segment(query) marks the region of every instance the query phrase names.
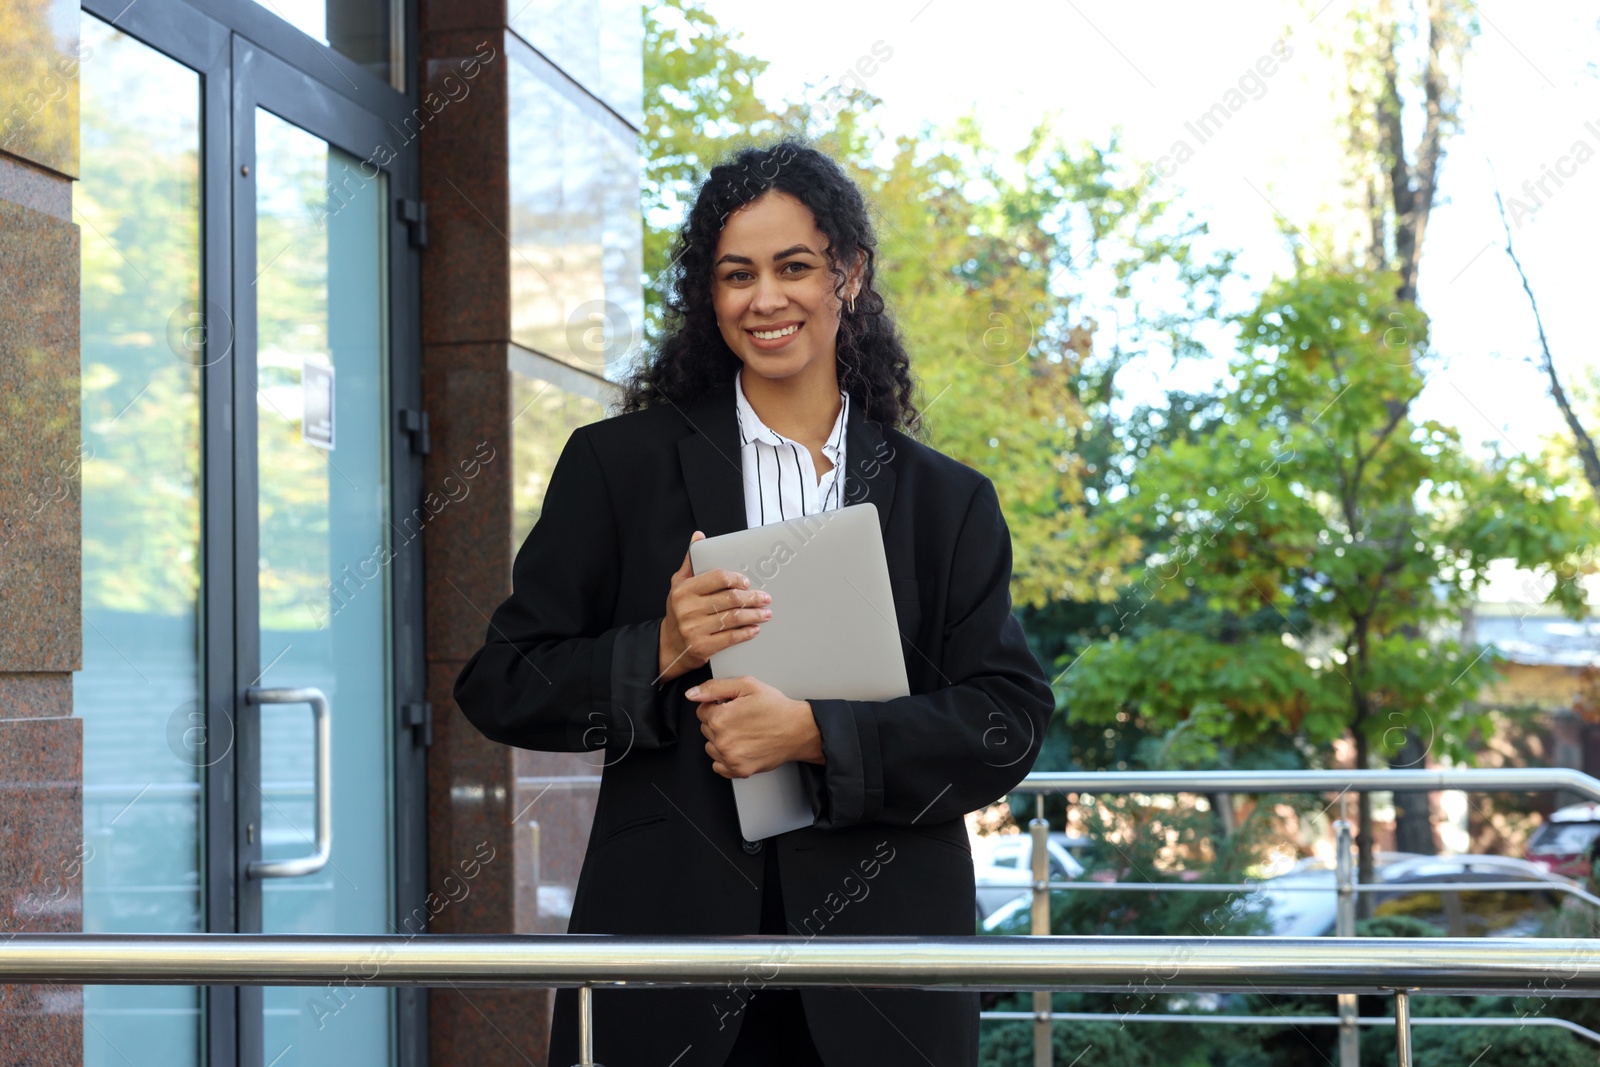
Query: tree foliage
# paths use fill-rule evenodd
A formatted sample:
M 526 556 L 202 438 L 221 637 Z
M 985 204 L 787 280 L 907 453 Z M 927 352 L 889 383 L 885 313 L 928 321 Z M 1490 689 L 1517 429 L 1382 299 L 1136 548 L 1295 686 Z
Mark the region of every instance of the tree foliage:
M 1570 579 L 1585 536 L 1569 501 L 1541 470 L 1519 458 L 1474 462 L 1453 429 L 1412 415 L 1424 379 L 1417 363 L 1427 347 L 1427 320 L 1413 304 L 1395 303 L 1393 274 L 1331 271 L 1302 262 L 1293 276 L 1273 282 L 1241 323 L 1242 336 L 1220 422 L 1206 440 L 1178 440 L 1150 454 L 1114 513 L 1165 533 L 1165 546 L 1147 560 L 1137 587 L 1148 602 L 1202 601 L 1209 613 L 1197 628 L 1137 627 L 1091 647 L 1063 681 L 1071 713 L 1091 722 L 1109 722 L 1130 711 L 1211 746 L 1249 745 L 1280 730 L 1301 733 L 1315 745 L 1350 735 L 1363 767 L 1369 753 L 1394 754 L 1410 729 L 1420 731 L 1436 754 L 1470 762 L 1473 738 L 1487 726 L 1470 701 L 1490 674 L 1494 655 L 1461 647 L 1449 630 L 1486 579 L 1488 563 L 1502 557 Z M 1572 580 L 1557 580 L 1549 597 L 1574 616 L 1583 610 L 1581 588 Z

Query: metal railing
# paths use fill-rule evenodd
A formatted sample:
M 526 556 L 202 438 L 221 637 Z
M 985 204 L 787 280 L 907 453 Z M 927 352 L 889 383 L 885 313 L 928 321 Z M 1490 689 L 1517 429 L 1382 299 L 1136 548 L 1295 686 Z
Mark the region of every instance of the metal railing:
M 1469 769 L 1437 770 L 1375 770 L 1359 771 L 1325 770 L 1277 771 L 1033 772 L 1011 791 L 1037 794 L 1053 792 L 1097 794 L 1111 793 L 1190 794 L 1232 793 L 1423 792 L 1450 790 L 1501 792 L 1564 790 L 1600 803 L 1600 781 L 1574 769 L 1555 768 Z
M 1600 993 L 1600 939 L 1353 939 L 1355 893 L 1394 890 L 1396 886 L 1356 884 L 1350 858 L 1348 822 L 1338 822 L 1337 938 L 1216 937 L 1062 937 L 1049 934 L 1049 891 L 1088 888 L 1091 883 L 1051 883 L 1046 876 L 1048 824 L 1038 816 L 1028 826 L 1034 842 L 1031 935 L 976 938 L 629 938 L 606 935 L 430 936 L 119 935 L 17 934 L 0 943 L 0 984 L 28 982 L 205 985 L 462 985 L 578 987 L 582 1064 L 592 1064 L 593 988 L 600 985 L 715 986 L 767 971 L 766 985 L 1034 991 L 1034 1013 L 985 1013 L 985 1017 L 1035 1020 L 1035 1063 L 1049 1065 L 1052 1023 L 1094 1015 L 1050 1012 L 1050 991 L 1332 994 L 1340 998 L 1338 1016 L 1295 1017 L 1300 1022 L 1341 1026 L 1341 1056 L 1353 1056 L 1358 1025 L 1396 1025 L 1399 1063 L 1411 1064 L 1410 993 L 1587 996 Z M 1600 782 L 1576 771 L 1515 769 L 1430 771 L 1172 772 L 1034 773 L 1013 790 L 1040 796 L 1047 792 L 1176 794 L 1471 790 L 1477 792 L 1563 790 L 1600 802 Z M 1490 1020 L 1469 1018 L 1417 1021 L 1418 1025 L 1548 1025 L 1596 1036 L 1561 1019 Z M 1357 1018 L 1354 997 L 1377 993 L 1395 996 L 1394 1020 Z M 1193 883 L 1092 883 L 1096 889 L 1201 891 Z M 1151 1014 L 1145 1021 L 1271 1021 L 1270 1017 Z M 1481 890 L 1495 883 L 1461 883 L 1462 891 Z M 1450 884 L 1424 883 L 1417 889 L 1435 891 Z
M 1032 882 L 1017 885 L 1032 890 L 1030 930 L 1032 936 L 1049 935 L 1049 893 L 1054 890 L 1187 891 L 1256 892 L 1269 887 L 1258 883 L 1221 884 L 1134 882 L 1052 882 L 1048 880 L 1048 824 L 1043 817 L 1043 796 L 1048 793 L 1121 794 L 1327 793 L 1468 791 L 1481 792 L 1566 791 L 1600 803 L 1600 781 L 1577 770 L 1556 768 L 1470 769 L 1443 770 L 1031 772 L 1011 792 L 1036 795 L 1036 814 L 1028 824 L 1032 842 Z M 1359 884 L 1353 868 L 1349 822 L 1336 820 L 1335 927 L 1338 937 L 1353 937 L 1355 930 L 1355 896 L 1358 892 L 1540 890 L 1563 892 L 1600 906 L 1600 898 L 1569 882 Z M 1052 1058 L 1052 1013 L 1049 993 L 1035 992 L 1033 1013 L 984 1012 L 987 1019 L 1023 1017 L 1034 1019 L 1034 1067 L 1050 1067 Z M 1355 994 L 1338 995 L 1341 1067 L 1357 1067 L 1359 1060 L 1358 1014 Z M 1297 891 L 1328 891 L 1319 887 L 1280 887 Z M 1448 1024 L 1475 1025 L 1474 1021 L 1463 1017 Z
M 1600 994 L 1600 939 L 1429 939 L 1425 952 L 1411 939 L 1344 938 L 1003 936 L 978 938 L 628 937 L 605 935 L 433 936 L 362 936 L 18 934 L 0 943 L 0 984 L 34 983 L 175 985 L 576 986 L 579 991 L 579 1067 L 593 1067 L 594 986 L 713 987 L 758 976 L 759 987 L 854 986 L 946 990 L 1013 990 L 1160 993 L 1206 992 L 1392 995 L 1395 1001 L 1397 1061 L 1412 1067 L 1410 994 L 1578 996 Z
M 1124 1024 L 1131 1022 L 1279 1026 L 1341 1026 L 1345 1020 L 1339 1015 L 1263 1015 L 1202 1013 L 1100 1012 L 1052 1012 L 1051 1022 L 1113 1022 Z M 1506 1017 L 1425 1017 L 1411 1016 L 1411 1027 L 1424 1026 L 1476 1027 L 1496 1028 L 1529 1026 L 1561 1029 L 1600 1045 L 1600 1033 L 1563 1018 L 1534 1016 L 1522 1018 Z M 993 1011 L 983 1013 L 984 1018 L 996 1020 L 1032 1021 L 1035 1013 L 1016 1011 Z M 1356 1020 L 1360 1026 L 1395 1026 L 1397 1021 L 1392 1017 L 1362 1016 Z

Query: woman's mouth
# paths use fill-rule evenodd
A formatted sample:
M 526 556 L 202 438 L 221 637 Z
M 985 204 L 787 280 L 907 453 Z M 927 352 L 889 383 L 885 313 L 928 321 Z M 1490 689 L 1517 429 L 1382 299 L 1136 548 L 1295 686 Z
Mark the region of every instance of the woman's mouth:
M 773 329 L 753 330 L 746 331 L 755 347 L 760 350 L 769 351 L 780 349 L 787 345 L 803 326 L 803 323 L 790 323 Z

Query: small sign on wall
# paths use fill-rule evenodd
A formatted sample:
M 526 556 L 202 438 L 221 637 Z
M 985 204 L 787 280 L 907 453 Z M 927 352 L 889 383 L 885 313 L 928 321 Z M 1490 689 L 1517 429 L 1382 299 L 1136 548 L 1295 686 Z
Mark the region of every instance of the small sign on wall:
M 308 443 L 328 451 L 335 449 L 335 373 L 332 365 L 308 358 L 302 364 L 303 413 L 302 420 L 302 437 Z

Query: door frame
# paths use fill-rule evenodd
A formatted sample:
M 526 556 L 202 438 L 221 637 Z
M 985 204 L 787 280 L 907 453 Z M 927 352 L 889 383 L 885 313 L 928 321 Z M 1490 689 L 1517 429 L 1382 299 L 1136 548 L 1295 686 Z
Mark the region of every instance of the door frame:
M 254 197 L 254 181 L 241 175 L 239 131 L 253 131 L 257 104 L 365 160 L 416 108 L 417 4 L 404 0 L 405 64 L 409 76 L 406 94 L 286 23 L 254 0 L 81 0 L 82 9 L 201 75 L 202 302 L 208 346 L 226 346 L 223 356 L 207 350 L 202 375 L 202 623 L 206 736 L 201 841 L 206 931 L 231 933 L 260 929 L 260 885 L 244 875 L 252 846 L 244 846 L 244 825 L 259 818 L 239 789 L 238 767 L 256 757 L 254 731 L 236 729 L 257 662 L 255 419 L 254 316 L 235 286 L 254 277 L 254 212 L 237 211 L 235 197 Z M 401 708 L 426 701 L 422 551 L 416 543 L 395 544 L 391 567 L 391 653 L 394 910 L 389 922 L 427 910 L 425 755 L 422 733 L 401 720 Z M 420 199 L 418 153 L 414 140 L 381 169 L 388 175 L 390 517 L 410 514 L 422 501 L 422 459 L 400 413 L 421 410 L 420 253 L 397 209 L 399 201 Z M 211 987 L 202 994 L 202 1062 L 213 1067 L 262 1067 L 262 986 Z M 423 1067 L 427 1062 L 427 989 L 403 986 L 396 991 L 395 1055 L 399 1067 Z M 236 356 L 248 351 L 248 367 Z

